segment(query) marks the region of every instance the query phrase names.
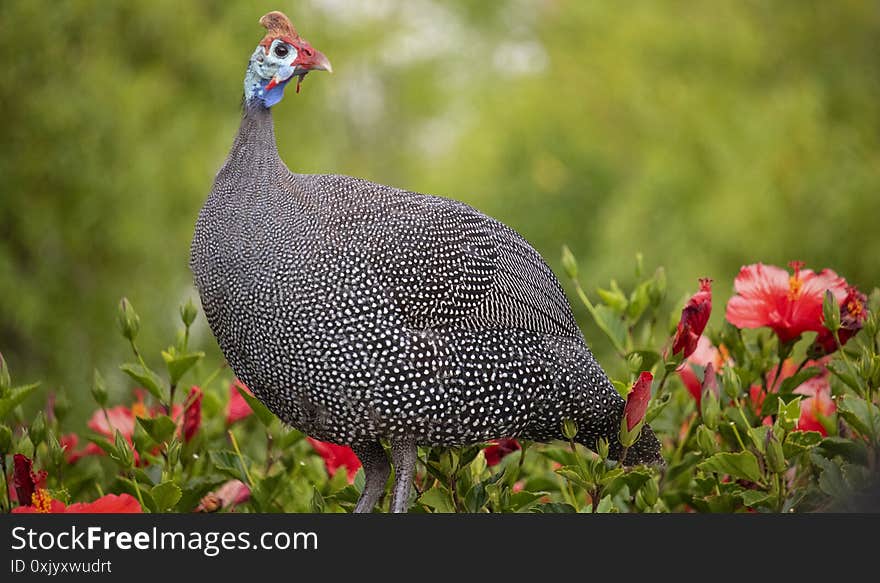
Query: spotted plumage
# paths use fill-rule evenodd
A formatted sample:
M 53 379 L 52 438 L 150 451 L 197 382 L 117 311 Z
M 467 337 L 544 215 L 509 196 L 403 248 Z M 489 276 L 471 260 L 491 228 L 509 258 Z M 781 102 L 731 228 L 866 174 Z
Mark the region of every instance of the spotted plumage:
M 561 439 L 561 420 L 572 419 L 579 425 L 578 441 L 593 448 L 598 437 L 608 438 L 614 448 L 624 403 L 585 344 L 560 285 L 540 255 L 512 229 L 459 201 L 410 192 L 340 175 L 303 175 L 290 172 L 278 156 L 270 109 L 256 98 L 246 101 L 240 132 L 198 218 L 191 250 L 191 266 L 208 322 L 233 370 L 275 414 L 285 422 L 321 440 L 352 445 L 366 465 L 369 490 L 387 475 L 387 461 L 380 461 L 380 440 L 392 443 L 392 456 L 409 463 L 416 445 L 456 446 L 502 437 L 518 437 L 539 441 Z M 649 428 L 628 454 L 628 462 L 655 461 L 659 447 Z M 408 483 L 395 489 L 395 510 L 404 509 Z M 367 509 L 375 491 L 365 492 L 359 510 Z

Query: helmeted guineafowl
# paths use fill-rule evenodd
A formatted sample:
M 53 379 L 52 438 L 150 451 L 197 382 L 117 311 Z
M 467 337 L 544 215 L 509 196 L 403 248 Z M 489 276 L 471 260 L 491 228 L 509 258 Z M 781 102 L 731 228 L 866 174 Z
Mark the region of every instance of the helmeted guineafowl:
M 396 475 L 391 507 L 394 512 L 406 512 L 418 445 L 459 446 L 508 436 L 540 441 L 562 439 L 561 424 L 566 418 L 578 423 L 577 441 L 593 449 L 599 436 L 609 439 L 613 456 L 620 450 L 617 435 L 624 403 L 585 344 L 560 285 L 540 255 L 513 229 L 458 201 L 406 191 L 341 175 L 304 175 L 292 173 L 278 157 L 270 107 L 280 101 L 285 85 L 313 70 L 331 70 L 328 60 L 298 35 L 285 15 L 273 11 L 259 21 L 269 30 L 252 55 L 246 75 L 244 112 L 238 134 L 196 223 L 190 263 L 208 322 L 235 374 L 284 422 L 318 439 L 352 446 L 364 466 L 366 483 L 355 511 L 370 512 L 380 497 L 391 469 L 380 440 L 388 440 Z M 648 426 L 627 454 L 626 463 L 659 461 L 659 443 Z

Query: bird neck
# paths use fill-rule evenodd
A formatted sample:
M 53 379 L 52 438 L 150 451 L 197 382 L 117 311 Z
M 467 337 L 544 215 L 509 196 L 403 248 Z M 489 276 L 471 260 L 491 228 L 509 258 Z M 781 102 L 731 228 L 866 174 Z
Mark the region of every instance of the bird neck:
M 267 163 L 280 162 L 277 150 L 273 120 L 271 110 L 256 99 L 247 99 L 244 104 L 243 113 L 238 133 L 229 154 L 227 164 L 231 163 L 240 166 L 248 166 L 257 165 L 265 167 Z

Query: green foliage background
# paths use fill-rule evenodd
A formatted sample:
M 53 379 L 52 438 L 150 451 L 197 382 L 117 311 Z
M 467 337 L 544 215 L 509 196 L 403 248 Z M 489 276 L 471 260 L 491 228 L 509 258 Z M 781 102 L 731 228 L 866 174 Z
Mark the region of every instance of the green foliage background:
M 880 11 L 873 1 L 665 1 L 499 0 L 491 2 L 410 0 L 183 1 L 19 1 L 0 3 L 0 112 L 0 346 L 19 380 L 43 378 L 45 385 L 85 397 L 92 367 L 109 369 L 126 349 L 114 330 L 115 304 L 125 294 L 151 323 L 145 345 L 166 337 L 175 325 L 177 304 L 193 293 L 187 262 L 193 222 L 236 131 L 245 63 L 263 33 L 256 20 L 271 8 L 287 11 L 304 36 L 330 57 L 336 73 L 310 75 L 298 96 L 291 91 L 274 112 L 281 155 L 295 172 L 343 173 L 463 200 L 515 227 L 558 268 L 563 242 L 582 260 L 582 279 L 588 287 L 630 277 L 633 254 L 644 251 L 647 266 L 667 265 L 673 299 L 695 290 L 700 275 L 716 279 L 715 322 L 720 322 L 733 279 L 742 263 L 803 260 L 814 268 L 831 267 L 864 289 L 880 283 L 880 233 Z M 202 321 L 197 344 L 216 351 Z M 608 349 L 587 329 L 600 357 Z

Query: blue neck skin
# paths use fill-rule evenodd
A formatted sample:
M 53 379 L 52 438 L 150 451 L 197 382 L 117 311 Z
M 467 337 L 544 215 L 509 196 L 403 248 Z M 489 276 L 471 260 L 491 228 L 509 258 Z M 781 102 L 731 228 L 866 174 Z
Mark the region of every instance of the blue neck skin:
M 255 100 L 259 102 L 267 108 L 270 108 L 282 100 L 285 87 L 289 83 L 289 79 L 275 86 L 266 92 L 265 87 L 269 84 L 269 80 L 263 79 L 258 80 L 246 88 L 246 100 L 250 102 Z

